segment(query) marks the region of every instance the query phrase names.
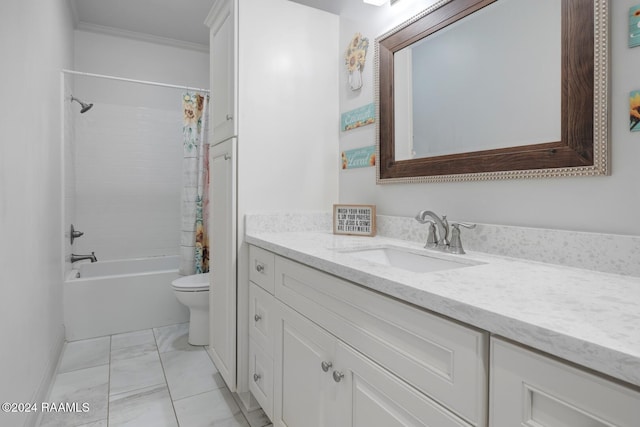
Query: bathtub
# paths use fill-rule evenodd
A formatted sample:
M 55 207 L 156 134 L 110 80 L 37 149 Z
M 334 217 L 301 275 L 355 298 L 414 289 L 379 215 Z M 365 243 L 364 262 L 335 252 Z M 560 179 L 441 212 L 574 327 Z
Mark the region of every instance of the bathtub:
M 151 328 L 189 321 L 189 310 L 178 302 L 170 285 L 172 280 L 178 277 L 179 256 L 164 256 L 158 257 L 93 262 L 83 261 L 75 263 L 64 283 L 64 320 L 67 340 L 71 341 Z

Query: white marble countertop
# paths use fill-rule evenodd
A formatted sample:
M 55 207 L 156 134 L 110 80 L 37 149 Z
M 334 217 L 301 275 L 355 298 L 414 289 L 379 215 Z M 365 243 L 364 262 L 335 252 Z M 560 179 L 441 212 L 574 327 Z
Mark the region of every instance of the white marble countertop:
M 470 251 L 465 255 L 450 255 L 484 263 L 457 269 L 425 273 L 415 273 L 357 258 L 339 250 L 348 248 L 389 245 L 422 250 L 422 244 L 383 237 L 363 237 L 337 236 L 329 232 L 263 232 L 247 231 L 246 242 L 366 287 L 521 343 L 640 387 L 640 278 L 578 269 L 491 255 Z M 437 257 L 441 253 L 432 251 Z

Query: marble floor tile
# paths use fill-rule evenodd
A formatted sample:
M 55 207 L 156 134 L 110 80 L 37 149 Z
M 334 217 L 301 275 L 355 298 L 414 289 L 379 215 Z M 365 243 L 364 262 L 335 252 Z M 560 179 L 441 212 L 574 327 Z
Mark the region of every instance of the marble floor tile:
M 153 343 L 148 343 L 114 349 L 112 349 L 111 354 L 111 362 L 118 361 L 140 357 L 148 354 L 153 353 L 157 354 L 157 348 L 154 341 Z
M 177 427 L 178 425 L 167 387 L 163 384 L 113 395 L 109 398 L 109 427 Z
M 271 422 L 262 409 L 261 408 L 247 413 L 243 412 L 248 422 L 251 427 L 267 427 L 272 425 Z
M 103 420 L 98 421 L 87 424 L 84 424 L 76 427 L 108 427 L 108 423 L 107 419 L 103 419 Z
M 205 392 L 220 388 L 225 386 L 223 379 L 204 349 L 200 346 L 199 350 L 180 350 L 162 353 L 160 355 L 163 367 L 170 392 L 173 401 Z
M 85 340 L 70 342 L 66 344 L 58 372 L 61 373 L 97 366 L 109 364 L 110 341 L 110 337 L 103 337 Z
M 155 347 L 155 338 L 152 329 L 147 329 L 138 331 L 114 335 L 111 338 L 111 347 L 112 351 L 114 350 L 136 346 L 140 345 L 153 344 Z
M 109 365 L 104 365 L 96 367 L 82 369 L 56 375 L 51 393 L 46 402 L 59 404 L 63 403 L 76 404 L 79 410 L 70 412 L 45 412 L 42 418 L 41 427 L 65 426 L 63 427 L 78 426 L 107 418 L 108 391 L 109 381 Z M 84 403 L 88 403 L 88 410 L 83 412 L 82 407 Z
M 249 427 L 249 424 L 242 414 L 239 408 L 228 389 L 223 388 L 214 390 L 180 400 L 174 401 L 175 412 L 181 427 L 205 427 L 209 426 L 222 427 Z
M 159 356 L 156 350 L 141 352 L 130 358 L 112 359 L 110 368 L 110 396 L 118 394 L 160 384 L 165 384 L 165 379 Z
M 178 350 L 193 350 L 203 348 L 200 346 L 191 346 L 188 342 L 189 323 L 181 323 L 183 324 L 171 325 L 153 329 L 159 352 L 161 353 Z

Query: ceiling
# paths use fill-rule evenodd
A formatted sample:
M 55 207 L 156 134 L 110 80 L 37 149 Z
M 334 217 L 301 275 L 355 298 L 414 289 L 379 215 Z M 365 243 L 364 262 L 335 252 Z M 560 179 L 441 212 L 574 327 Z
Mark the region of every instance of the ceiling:
M 209 34 L 204 21 L 215 0 L 70 0 L 76 28 L 83 30 L 115 34 L 178 45 L 208 52 Z M 327 11 L 339 15 L 343 15 L 354 7 L 362 7 L 362 0 L 289 0 L 297 3 Z

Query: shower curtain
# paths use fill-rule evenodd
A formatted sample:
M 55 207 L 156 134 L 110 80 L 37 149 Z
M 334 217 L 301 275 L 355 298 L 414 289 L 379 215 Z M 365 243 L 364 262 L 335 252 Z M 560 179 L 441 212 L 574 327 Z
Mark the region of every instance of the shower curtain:
M 207 231 L 207 224 L 209 208 L 208 191 L 209 182 L 208 167 L 208 152 L 209 146 L 206 141 L 208 95 L 203 95 L 193 92 L 185 92 L 182 97 L 183 113 L 183 149 L 184 153 L 183 164 L 182 215 L 181 246 L 180 251 L 181 257 L 179 273 L 183 275 L 187 275 L 204 273 L 209 271 L 209 241 Z

